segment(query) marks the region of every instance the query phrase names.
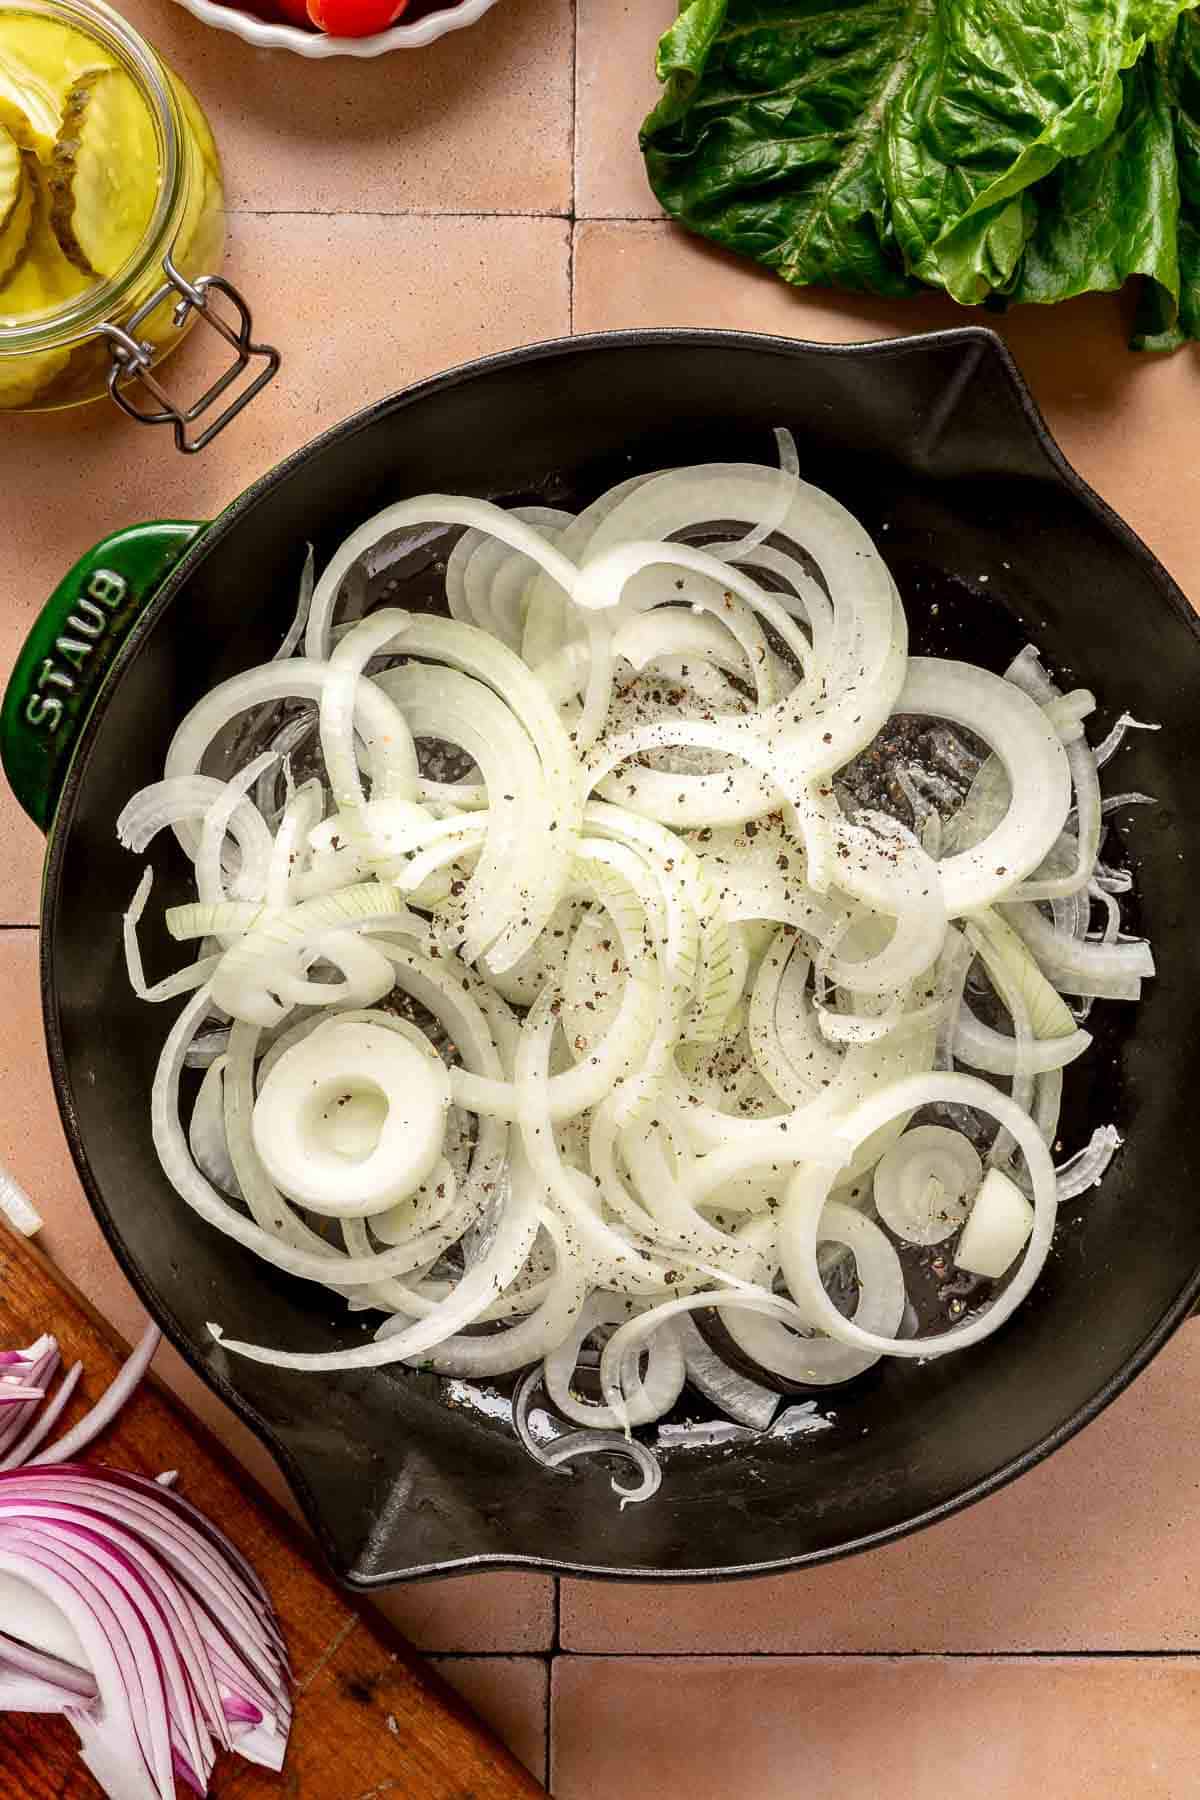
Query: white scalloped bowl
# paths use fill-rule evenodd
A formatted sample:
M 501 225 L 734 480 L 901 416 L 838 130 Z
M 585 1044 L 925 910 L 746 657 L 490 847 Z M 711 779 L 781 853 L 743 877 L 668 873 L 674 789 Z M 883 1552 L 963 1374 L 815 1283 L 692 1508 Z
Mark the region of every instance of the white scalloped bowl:
M 400 23 L 383 32 L 359 38 L 337 38 L 284 23 L 271 22 L 214 0 L 176 0 L 177 4 L 208 25 L 229 32 L 256 48 L 284 49 L 313 60 L 341 56 L 372 58 L 392 50 L 421 48 L 452 31 L 472 25 L 496 4 L 498 0 L 465 0 L 408 24 Z

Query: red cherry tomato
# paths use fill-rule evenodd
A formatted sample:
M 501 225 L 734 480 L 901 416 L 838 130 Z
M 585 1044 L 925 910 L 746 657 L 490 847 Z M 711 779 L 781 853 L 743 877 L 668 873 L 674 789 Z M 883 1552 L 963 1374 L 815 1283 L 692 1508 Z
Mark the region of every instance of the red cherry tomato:
M 310 21 L 331 36 L 363 37 L 385 30 L 397 20 L 406 9 L 409 0 L 307 0 L 307 10 Z

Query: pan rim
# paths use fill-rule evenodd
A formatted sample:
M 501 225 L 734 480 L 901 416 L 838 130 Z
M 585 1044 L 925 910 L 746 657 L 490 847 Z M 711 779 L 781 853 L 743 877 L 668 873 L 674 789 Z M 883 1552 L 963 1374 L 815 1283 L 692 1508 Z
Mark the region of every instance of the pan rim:
M 119 1231 L 92 1168 L 76 1117 L 54 972 L 54 948 L 65 847 L 99 723 L 144 640 L 205 558 L 301 463 L 330 452 L 383 417 L 490 373 L 618 348 L 680 346 L 743 349 L 787 356 L 880 360 L 959 346 L 992 358 L 1002 372 L 1049 470 L 1142 567 L 1168 606 L 1200 642 L 1200 619 L 1173 578 L 1141 538 L 1078 473 L 1054 439 L 1005 341 L 984 326 L 972 324 L 900 337 L 837 345 L 729 329 L 655 328 L 579 334 L 489 354 L 416 382 L 367 406 L 319 435 L 261 475 L 218 515 L 176 565 L 127 636 L 81 730 L 48 833 L 42 892 L 39 968 L 47 1048 L 55 1094 L 73 1161 L 104 1238 L 143 1304 L 187 1363 L 268 1449 L 288 1482 L 336 1575 L 350 1589 L 371 1593 L 400 1582 L 490 1570 L 530 1570 L 576 1578 L 637 1582 L 690 1582 L 742 1579 L 812 1567 L 890 1543 L 951 1516 L 1006 1486 L 1047 1458 L 1102 1412 L 1138 1376 L 1200 1302 L 1200 1266 L 1115 1374 L 1052 1431 L 970 1487 L 906 1519 L 835 1545 L 767 1561 L 686 1568 L 639 1568 L 518 1554 L 471 1554 L 361 1575 L 345 1562 L 301 1464 L 258 1410 L 204 1355 L 200 1344 L 179 1324 Z

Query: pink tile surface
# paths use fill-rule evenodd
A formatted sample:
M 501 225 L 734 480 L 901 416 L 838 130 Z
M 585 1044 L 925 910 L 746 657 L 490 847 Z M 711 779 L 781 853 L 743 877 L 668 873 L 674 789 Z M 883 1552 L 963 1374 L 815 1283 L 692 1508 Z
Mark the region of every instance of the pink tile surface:
M 661 211 L 648 183 L 638 145 L 638 128 L 661 91 L 655 75 L 655 45 L 678 9 L 671 0 L 577 0 L 578 14 L 576 93 L 576 211 L 580 217 L 656 217 Z
M 541 1657 L 493 1657 L 435 1658 L 433 1662 L 441 1675 L 493 1729 L 539 1781 L 544 1780 L 547 1760 L 547 1713 L 548 1665 Z
M 281 215 L 233 218 L 228 272 L 252 302 L 260 335 L 279 345 L 285 361 L 277 379 L 204 456 L 177 456 L 167 434 L 128 422 L 106 403 L 86 412 L 7 418 L 3 424 L 7 484 L 3 517 L 9 561 L 0 655 L 7 662 L 21 632 L 71 559 L 106 531 L 147 516 L 208 517 L 282 457 L 351 412 L 419 378 L 487 352 L 565 331 L 567 320 L 567 227 L 559 220 Z M 193 389 L 205 357 L 205 334 L 197 330 L 164 368 L 163 379 L 177 392 Z M 373 298 L 370 324 L 351 330 L 344 319 L 348 270 Z M 46 530 L 46 495 L 63 495 L 53 531 Z
M 89 409 L 84 423 L 73 413 L 4 420 L 6 495 L 0 515 L 8 558 L 0 632 L 0 669 L 7 670 L 39 608 L 76 556 L 109 531 L 145 517 L 208 518 L 283 456 L 361 406 L 424 376 L 491 350 L 561 334 L 569 327 L 567 226 L 556 219 L 371 218 L 307 216 L 235 217 L 228 271 L 251 299 L 261 334 L 281 347 L 285 361 L 276 382 L 198 459 L 176 455 L 166 434 L 127 422 L 106 403 Z M 33 922 L 37 919 L 42 842 L 0 782 L 0 922 Z M 166 366 L 165 378 L 176 393 L 200 389 L 207 348 L 198 330 Z M 374 298 L 369 339 L 339 323 L 348 269 Z M 48 495 L 63 497 L 47 530 Z
M 367 61 L 344 58 L 310 61 L 290 53 L 254 50 L 229 33 L 210 28 L 168 0 L 124 0 L 121 9 L 187 81 L 209 114 L 225 164 L 228 205 L 234 210 L 334 212 L 567 212 L 571 189 L 571 63 L 573 31 L 570 0 L 502 0 L 477 25 L 415 53 L 395 53 Z M 291 271 L 298 293 L 305 287 L 308 271 L 301 261 Z M 363 283 L 361 304 L 371 304 L 372 289 Z
M 210 108 L 227 164 L 232 240 L 228 271 L 251 297 L 260 331 L 285 353 L 280 381 L 204 458 L 189 460 L 100 407 L 81 419 L 5 420 L 3 525 L 9 572 L 0 627 L 0 671 L 10 662 L 41 601 L 75 555 L 108 530 L 143 516 L 209 516 L 282 456 L 357 407 L 416 378 L 493 349 L 577 330 L 660 324 L 720 325 L 844 342 L 992 318 L 932 297 L 901 305 L 793 290 L 659 222 L 636 144 L 637 125 L 656 95 L 652 51 L 675 0 L 502 0 L 480 26 L 419 55 L 317 64 L 251 50 L 164 0 L 120 0 Z M 554 1688 L 557 1800 L 653 1796 L 919 1800 L 949 1792 L 1019 1800 L 1180 1800 L 1200 1791 L 1194 1768 L 1200 1658 L 960 1656 L 954 1652 L 1197 1650 L 1200 1462 L 1183 1410 L 1200 1377 L 1200 1326 L 1179 1338 L 1116 1407 L 1056 1459 L 973 1512 L 886 1551 L 803 1576 L 703 1589 L 564 1585 Z M 1066 452 L 1200 599 L 1200 469 L 1194 455 L 1200 364 L 1192 354 L 1159 360 L 1125 354 L 1126 303 L 1097 298 L 999 321 Z M 547 1651 L 555 1640 L 554 1584 L 541 1577 L 492 1574 L 398 1589 L 382 1607 L 417 1644 L 441 1656 L 444 1672 L 540 1776 L 546 1755 Z M 90 1216 L 69 1162 L 45 1068 L 32 931 L 0 931 L 0 1150 L 47 1214 L 46 1248 L 128 1336 L 145 1317 Z M 5 794 L 0 794 L 0 924 L 34 922 L 42 845 Z M 283 1485 L 265 1451 L 172 1351 L 160 1353 L 159 1370 L 253 1473 L 279 1494 Z M 172 387 L 197 386 L 205 360 L 198 336 L 168 368 Z M 807 1655 L 670 1657 L 647 1653 L 764 1651 Z M 932 1657 L 832 1653 L 935 1651 Z
M 451 1579 L 407 1584 L 380 1598 L 380 1607 L 419 1647 L 431 1651 L 543 1652 L 549 1649 L 553 1639 L 554 1585 L 550 1578 L 529 1574 L 492 1572 Z
M 22 924 L 34 924 L 38 918 L 41 873 L 44 845 L 42 835 L 29 821 L 14 801 L 6 783 L 0 793 L 0 838 L 4 845 L 4 854 L 0 862 L 0 918 Z M 11 651 L 0 666 L 7 674 Z
M 1058 1453 L 1014 1484 L 955 1518 L 886 1548 L 805 1572 L 704 1588 L 693 1586 L 620 1587 L 567 1581 L 562 1584 L 562 1642 L 572 1651 L 955 1651 L 1200 1649 L 1200 1444 L 1180 1424 L 1180 1396 L 1194 1392 L 1200 1377 L 1200 1324 L 1184 1329 L 1125 1395 Z
M 1189 1661 L 862 1661 L 842 1659 L 694 1659 L 687 1661 L 568 1658 L 554 1664 L 552 1787 L 556 1800 L 658 1800 L 732 1800 L 927 1800 L 944 1795 L 1019 1800 L 1187 1800 L 1198 1792 L 1194 1749 L 1200 1706 L 1200 1671 Z
M 1029 307 L 1000 318 L 931 295 L 897 303 L 789 287 L 776 278 L 701 243 L 668 223 L 592 221 L 576 227 L 574 266 L 574 320 L 576 330 L 677 325 L 751 330 L 831 342 L 854 342 L 964 324 L 986 324 L 1004 334 L 1065 452 L 1083 474 L 1142 535 L 1185 587 L 1200 599 L 1200 544 L 1194 524 L 1200 499 L 1200 469 L 1194 453 L 1194 422 L 1200 400 L 1200 361 L 1191 352 L 1164 358 L 1131 355 L 1124 349 L 1130 308 L 1125 298 L 1092 296 L 1047 310 Z

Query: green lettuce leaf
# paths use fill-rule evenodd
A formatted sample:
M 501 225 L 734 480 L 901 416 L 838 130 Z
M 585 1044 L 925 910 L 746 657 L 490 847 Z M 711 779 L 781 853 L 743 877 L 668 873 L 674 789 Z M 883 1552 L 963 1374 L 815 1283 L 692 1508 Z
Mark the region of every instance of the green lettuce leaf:
M 1178 231 L 1180 195 L 1173 120 L 1163 59 L 1149 52 L 1125 75 L 1123 104 L 1113 133 L 1090 154 L 1063 164 L 1037 191 L 1037 221 L 1009 294 L 1012 301 L 1055 302 L 1088 291 L 1115 291 L 1131 276 L 1144 275 L 1162 291 L 1155 304 L 1162 318 L 1176 315 L 1179 291 Z
M 935 7 L 917 54 L 889 112 L 884 138 L 885 178 L 898 236 L 911 270 L 964 303 L 976 303 L 1011 280 L 1036 217 L 1026 191 L 1068 159 L 1085 155 L 1109 136 L 1122 105 L 1121 71 L 1137 59 L 1146 37 L 1122 0 L 945 0 Z
M 799 284 L 821 282 L 893 296 L 915 291 L 919 283 L 907 273 L 890 221 L 880 166 L 881 120 L 925 30 L 930 0 L 762 0 L 694 0 L 660 44 L 659 71 L 668 89 L 642 130 L 651 185 L 668 212 L 704 235 L 773 267 L 784 279 Z
M 1177 289 L 1161 278 L 1144 286 L 1133 344 L 1136 349 L 1173 350 L 1186 341 L 1200 339 L 1200 17 L 1193 11 L 1182 18 L 1167 53 L 1159 58 L 1171 124 L 1177 172 L 1178 216 L 1175 247 L 1178 276 Z
M 1195 267 L 1197 245 L 1184 249 L 1186 219 L 1200 228 L 1200 204 L 1187 197 L 1180 222 L 1180 188 L 1200 199 L 1200 72 L 1191 0 L 845 0 L 693 0 L 661 41 L 658 67 L 666 92 L 641 131 L 649 178 L 666 211 L 692 229 L 766 264 L 794 284 L 823 283 L 895 296 L 930 284 L 969 304 L 1000 297 L 1049 300 L 1145 274 L 1160 297 L 1146 324 L 1147 342 L 1181 330 L 1180 259 Z

